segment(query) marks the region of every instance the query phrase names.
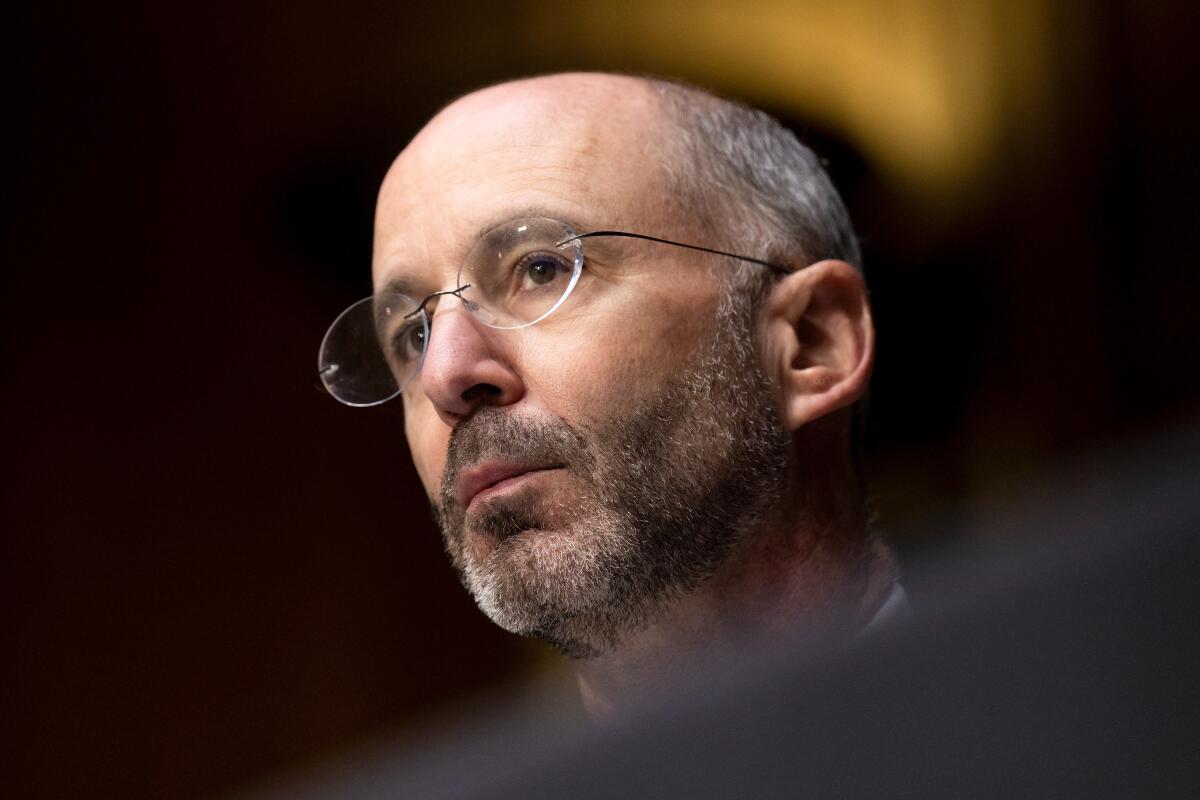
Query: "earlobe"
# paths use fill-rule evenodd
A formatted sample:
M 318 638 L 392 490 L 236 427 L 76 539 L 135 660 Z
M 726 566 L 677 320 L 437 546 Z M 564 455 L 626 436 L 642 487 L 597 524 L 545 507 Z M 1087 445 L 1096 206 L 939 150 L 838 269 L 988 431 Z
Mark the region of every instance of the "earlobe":
M 845 262 L 830 260 L 816 263 L 788 276 L 775 287 L 767 303 L 766 334 L 769 360 L 777 378 L 784 421 L 793 430 L 855 402 L 866 389 L 874 357 L 874 332 L 865 284 L 859 272 Z

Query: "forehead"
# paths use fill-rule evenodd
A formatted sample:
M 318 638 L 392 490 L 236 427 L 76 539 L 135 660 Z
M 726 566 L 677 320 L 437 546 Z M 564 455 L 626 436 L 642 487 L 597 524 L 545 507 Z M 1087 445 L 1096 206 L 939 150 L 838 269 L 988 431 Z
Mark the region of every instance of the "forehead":
M 457 268 L 457 263 L 444 263 L 464 254 L 480 232 L 517 216 L 549 216 L 570 221 L 587 230 L 602 227 L 662 228 L 666 204 L 664 150 L 657 107 L 648 91 L 632 79 L 574 80 L 565 78 L 547 83 L 532 81 L 496 87 L 462 99 L 435 117 L 396 160 L 381 187 L 376 216 L 374 278 L 376 286 L 397 277 L 427 278 L 433 285 L 443 280 L 443 270 Z

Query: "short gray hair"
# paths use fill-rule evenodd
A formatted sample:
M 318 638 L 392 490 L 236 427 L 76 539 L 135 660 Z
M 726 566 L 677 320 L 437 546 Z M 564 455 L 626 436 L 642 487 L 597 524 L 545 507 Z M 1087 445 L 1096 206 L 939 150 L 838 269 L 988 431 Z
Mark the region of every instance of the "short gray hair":
M 815 153 L 771 115 L 680 82 L 648 78 L 651 90 L 662 105 L 668 123 L 675 127 L 675 151 L 666 153 L 664 166 L 683 203 L 700 215 L 703 222 L 720 232 L 725 248 L 763 259 L 786 262 L 797 258 L 805 264 L 831 258 L 843 260 L 861 270 L 861 256 L 846 208 Z
M 660 103 L 667 123 L 675 128 L 662 163 L 672 188 L 684 205 L 722 238 L 721 245 L 727 250 L 783 264 L 796 260 L 805 265 L 826 259 L 840 259 L 862 271 L 861 252 L 845 205 L 816 154 L 776 119 L 765 113 L 679 81 L 650 78 L 646 80 Z M 773 283 L 773 273 L 744 263 L 742 269 L 727 271 L 727 291 L 718 308 L 719 324 L 752 330 L 754 314 Z M 850 447 L 858 490 L 866 493 L 861 453 L 866 407 L 866 394 L 852 405 Z M 751 347 L 748 336 L 741 346 Z

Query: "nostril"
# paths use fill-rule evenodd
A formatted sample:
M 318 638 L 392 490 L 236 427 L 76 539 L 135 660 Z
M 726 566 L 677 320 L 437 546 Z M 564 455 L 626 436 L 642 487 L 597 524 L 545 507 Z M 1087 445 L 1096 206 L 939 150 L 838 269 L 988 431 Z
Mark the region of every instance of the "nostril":
M 492 398 L 500 396 L 502 392 L 500 388 L 494 385 L 485 383 L 479 383 L 472 386 L 462 393 L 461 397 L 465 401 L 470 402 L 491 397 Z

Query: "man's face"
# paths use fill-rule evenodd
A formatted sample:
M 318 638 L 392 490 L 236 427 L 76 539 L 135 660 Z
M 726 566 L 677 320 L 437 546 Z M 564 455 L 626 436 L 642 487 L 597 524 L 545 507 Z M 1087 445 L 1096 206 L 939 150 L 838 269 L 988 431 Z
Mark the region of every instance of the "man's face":
M 508 630 L 542 636 L 575 656 L 600 651 L 651 618 L 655 605 L 689 589 L 718 565 L 737 538 L 783 489 L 788 444 L 752 345 L 754 322 L 745 305 L 721 306 L 721 287 L 698 254 L 661 246 L 587 245 L 584 273 L 566 305 L 535 326 L 509 331 L 486 328 L 453 298 L 442 298 L 433 314 L 430 341 L 421 372 L 403 392 L 407 436 L 418 473 L 435 507 L 452 560 L 483 610 Z M 565 77 L 494 88 L 462 100 L 435 119 L 397 160 L 380 191 L 374 270 L 376 287 L 401 278 L 416 298 L 455 286 L 458 266 L 480 232 L 517 217 L 540 216 L 569 221 L 579 230 L 624 229 L 694 241 L 708 239 L 665 194 L 657 111 L 639 84 L 625 79 Z

